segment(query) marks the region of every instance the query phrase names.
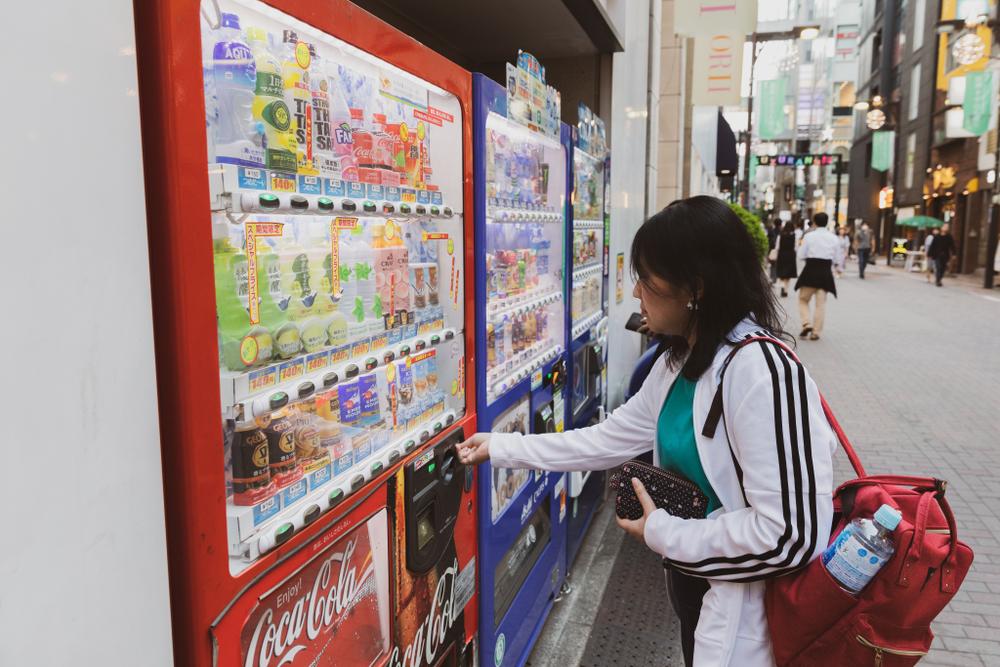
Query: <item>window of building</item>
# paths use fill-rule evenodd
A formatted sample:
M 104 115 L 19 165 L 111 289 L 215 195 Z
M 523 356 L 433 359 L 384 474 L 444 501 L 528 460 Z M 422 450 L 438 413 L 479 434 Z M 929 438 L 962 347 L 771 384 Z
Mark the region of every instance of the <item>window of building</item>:
M 916 119 L 919 111 L 920 81 L 921 75 L 921 63 L 916 63 L 911 71 L 909 95 L 908 119 L 912 120 Z
M 915 52 L 921 48 L 924 40 L 925 18 L 925 0 L 915 0 L 914 5 L 914 19 L 911 45 L 912 43 L 911 52 Z
M 916 137 L 916 133 L 912 132 L 907 136 L 906 145 L 906 152 L 905 161 L 904 180 L 905 186 L 908 190 L 913 187 L 915 167 Z

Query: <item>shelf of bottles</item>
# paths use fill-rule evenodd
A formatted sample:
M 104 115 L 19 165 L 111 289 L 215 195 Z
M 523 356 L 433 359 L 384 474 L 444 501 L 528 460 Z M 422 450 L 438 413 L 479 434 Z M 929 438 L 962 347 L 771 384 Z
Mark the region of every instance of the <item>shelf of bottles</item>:
M 602 305 L 604 230 L 603 218 L 604 202 L 604 161 L 576 147 L 573 152 L 574 168 L 572 275 L 570 305 L 573 339 L 578 338 L 601 319 Z
M 261 3 L 220 0 L 221 25 L 202 25 L 217 316 L 230 568 L 235 575 L 309 524 L 465 413 L 465 389 L 462 165 L 460 107 L 456 97 Z
M 487 375 L 486 380 L 487 400 L 492 402 L 561 352 L 564 332 L 563 312 L 565 307 L 563 254 L 565 226 L 565 174 L 565 153 L 560 143 L 494 113 L 489 113 L 486 124 L 486 282 L 487 298 L 485 306 Z

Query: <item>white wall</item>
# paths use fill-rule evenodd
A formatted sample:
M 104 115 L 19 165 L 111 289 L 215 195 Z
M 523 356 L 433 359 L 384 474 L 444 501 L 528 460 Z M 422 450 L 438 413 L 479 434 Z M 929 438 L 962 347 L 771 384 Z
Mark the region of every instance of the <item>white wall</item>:
M 625 51 L 614 54 L 611 129 L 611 223 L 609 287 L 610 291 L 609 366 L 609 407 L 614 408 L 620 403 L 634 364 L 639 354 L 640 336 L 623 328 L 631 313 L 638 311 L 638 301 L 632 297 L 633 282 L 629 270 L 629 251 L 632 237 L 644 220 L 647 199 L 646 182 L 649 175 L 652 190 L 656 186 L 655 160 L 647 166 L 647 142 L 650 138 L 647 126 L 649 87 L 648 77 L 651 10 L 650 0 L 631 0 L 615 7 L 625 11 L 624 30 L 620 22 Z M 616 304 L 616 258 L 619 253 L 625 253 L 623 302 Z M 654 135 L 658 124 L 655 117 L 651 126 Z M 659 19 L 658 7 L 654 18 Z
M 0 390 L 4 411 L 0 516 L 5 531 L 0 552 L 0 665 L 172 665 L 160 453 L 156 399 L 132 7 L 131 0 L 54 1 L 6 4 L 7 29 L 0 51 L 6 64 L 5 103 L 0 105 L 4 157 L 0 164 L 0 193 L 4 197 L 2 259 L 0 266 L 4 323 L 0 330 L 4 361 Z

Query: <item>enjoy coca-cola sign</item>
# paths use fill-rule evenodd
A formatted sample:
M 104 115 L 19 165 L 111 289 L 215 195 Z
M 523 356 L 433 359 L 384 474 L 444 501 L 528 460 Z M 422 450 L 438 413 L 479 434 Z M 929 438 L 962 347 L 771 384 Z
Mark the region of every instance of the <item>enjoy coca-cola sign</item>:
M 370 521 L 356 528 L 308 563 L 285 581 L 262 596 L 243 625 L 241 640 L 243 667 L 271 667 L 332 664 L 369 665 L 389 651 L 389 599 L 387 573 L 377 573 L 379 562 L 387 557 L 384 516 L 382 521 Z M 373 550 L 372 540 L 379 540 L 381 548 Z

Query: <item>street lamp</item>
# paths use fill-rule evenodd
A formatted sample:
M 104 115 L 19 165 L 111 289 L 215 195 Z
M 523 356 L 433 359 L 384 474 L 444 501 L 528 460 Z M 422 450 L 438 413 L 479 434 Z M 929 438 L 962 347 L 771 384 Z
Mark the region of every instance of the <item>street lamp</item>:
M 762 32 L 753 32 L 751 36 L 752 43 L 747 122 L 743 176 L 743 182 L 740 189 L 743 196 L 743 202 L 749 209 L 749 182 L 752 136 L 752 125 L 755 65 L 758 57 L 758 44 L 770 41 L 784 41 L 800 39 L 805 40 L 812 40 L 820 35 L 820 25 L 803 25 L 784 31 Z

